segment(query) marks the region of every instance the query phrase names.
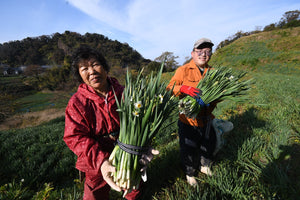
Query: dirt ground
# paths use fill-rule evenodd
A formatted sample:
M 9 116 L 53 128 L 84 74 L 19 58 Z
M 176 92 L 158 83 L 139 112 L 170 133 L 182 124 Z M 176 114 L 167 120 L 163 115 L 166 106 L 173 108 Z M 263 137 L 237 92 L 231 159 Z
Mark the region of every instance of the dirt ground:
M 50 109 L 46 110 L 34 112 L 32 112 L 21 114 L 15 115 L 6 119 L 4 122 L 1 122 L 0 127 L 0 131 L 2 130 L 6 130 L 14 128 L 23 128 L 36 126 L 44 122 L 46 122 L 59 117 L 64 116 L 65 112 L 65 109 Z

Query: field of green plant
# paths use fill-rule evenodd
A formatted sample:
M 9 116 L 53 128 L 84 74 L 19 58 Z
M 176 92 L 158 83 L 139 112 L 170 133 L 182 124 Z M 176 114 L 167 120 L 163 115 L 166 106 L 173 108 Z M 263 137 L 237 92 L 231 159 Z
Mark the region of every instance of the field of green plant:
M 142 199 L 166 200 L 229 199 L 280 199 L 289 200 L 300 199 L 300 93 L 300 82 L 299 57 L 297 45 L 288 52 L 275 53 L 277 50 L 270 50 L 272 43 L 262 42 L 257 46 L 259 39 L 247 40 L 243 38 L 244 48 L 239 40 L 221 49 L 224 53 L 218 52 L 212 60 L 212 64 L 228 66 L 249 71 L 248 77 L 254 79 L 255 83 L 249 95 L 249 101 L 242 104 L 237 104 L 227 101 L 220 103 L 214 113 L 217 118 L 225 119 L 234 123 L 233 131 L 225 135 L 226 143 L 217 155 L 212 170 L 214 175 L 210 177 L 200 173 L 197 177 L 199 184 L 195 189 L 188 185 L 180 168 L 179 157 L 179 146 L 176 118 L 168 119 L 174 125 L 164 128 L 154 139 L 153 144 L 161 153 L 153 159 L 148 169 L 148 180 L 144 185 Z M 64 118 L 61 117 L 38 126 L 29 128 L 0 131 L 0 199 L 82 199 L 82 184 L 78 179 L 78 172 L 74 167 L 76 158 L 63 142 Z M 276 60 L 279 54 L 291 59 L 287 62 Z M 121 194 L 111 191 L 112 199 L 122 199 Z M 294 35 L 292 31 L 285 34 L 277 33 L 281 37 Z M 168 80 L 172 74 L 164 74 L 164 79 Z M 268 36 L 259 35 L 263 38 Z M 260 53 L 254 50 L 259 49 Z
M 252 98 L 247 104 L 239 105 L 233 105 L 224 101 L 218 108 L 216 116 L 222 118 L 232 121 L 235 127 L 233 131 L 226 136 L 226 144 L 217 157 L 213 169 L 214 174 L 211 178 L 199 173 L 199 186 L 195 189 L 188 186 L 185 181 L 185 177 L 178 171 L 174 173 L 179 167 L 178 160 L 178 141 L 173 143 L 165 144 L 168 146 L 162 149 L 167 151 L 164 159 L 156 161 L 161 164 L 163 160 L 172 157 L 173 161 L 169 160 L 166 166 L 160 166 L 156 173 L 161 174 L 153 183 L 149 188 L 161 180 L 163 175 L 171 173 L 178 175 L 167 177 L 168 183 L 165 182 L 160 185 L 168 184 L 162 188 L 160 188 L 152 199 L 262 199 L 297 199 L 300 195 L 300 172 L 298 168 L 300 161 L 300 140 L 299 129 L 300 119 L 299 114 L 300 110 L 299 97 L 299 75 L 294 75 L 254 74 L 256 79 L 256 84 L 251 94 Z

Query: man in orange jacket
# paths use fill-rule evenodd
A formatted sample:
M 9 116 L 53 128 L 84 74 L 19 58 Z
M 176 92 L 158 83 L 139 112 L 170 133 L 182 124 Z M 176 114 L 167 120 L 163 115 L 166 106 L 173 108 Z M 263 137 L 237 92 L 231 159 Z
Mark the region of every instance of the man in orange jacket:
M 183 114 L 179 114 L 178 126 L 180 149 L 181 163 L 189 184 L 194 186 L 198 184 L 194 177 L 198 169 L 203 173 L 211 176 L 211 172 L 210 168 L 216 141 L 216 135 L 214 130 L 211 126 L 211 122 L 214 117 L 212 112 L 216 106 L 215 102 L 208 105 L 205 105 L 199 96 L 201 97 L 201 91 L 195 87 L 199 82 L 211 68 L 208 64 L 212 54 L 212 48 L 213 44 L 210 39 L 202 38 L 195 42 L 192 52 L 191 51 L 192 60 L 188 63 L 178 68 L 167 87 L 167 90 L 173 88 L 173 94 L 182 98 L 188 95 L 196 98 L 198 103 L 202 106 L 201 111 L 195 119 L 190 118 Z

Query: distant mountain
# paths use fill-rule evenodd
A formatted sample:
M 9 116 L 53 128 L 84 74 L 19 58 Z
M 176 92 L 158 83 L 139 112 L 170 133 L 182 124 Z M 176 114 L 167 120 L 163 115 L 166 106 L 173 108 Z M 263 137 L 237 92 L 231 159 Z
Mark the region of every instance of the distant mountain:
M 119 66 L 121 67 L 128 66 L 132 68 L 138 68 L 150 62 L 150 60 L 145 59 L 135 50 L 126 43 L 120 43 L 120 42 L 111 40 L 100 34 L 92 33 L 86 33 L 84 36 L 75 32 L 65 31 L 63 34 L 57 33 L 50 35 L 44 35 L 37 37 L 28 37 L 19 41 L 12 41 L 0 44 L 0 63 L 6 64 L 12 67 L 17 67 L 23 65 L 53 65 L 60 66 L 68 62 L 73 51 L 75 49 L 81 44 L 86 44 L 101 51 L 111 66 Z
M 268 72 L 269 71 L 287 74 L 292 73 L 300 73 L 300 27 L 289 28 L 262 32 L 242 37 L 231 43 L 217 50 L 214 54 L 210 62 L 213 65 L 217 66 L 219 65 L 244 69 L 251 70 Z

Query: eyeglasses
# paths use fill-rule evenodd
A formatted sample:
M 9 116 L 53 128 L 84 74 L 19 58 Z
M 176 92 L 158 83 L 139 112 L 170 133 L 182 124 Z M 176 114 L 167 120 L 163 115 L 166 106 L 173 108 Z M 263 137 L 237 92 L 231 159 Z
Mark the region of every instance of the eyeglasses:
M 203 54 L 207 56 L 211 56 L 212 52 L 210 50 L 206 51 L 208 50 L 194 50 L 195 53 L 199 56 L 201 56 Z

